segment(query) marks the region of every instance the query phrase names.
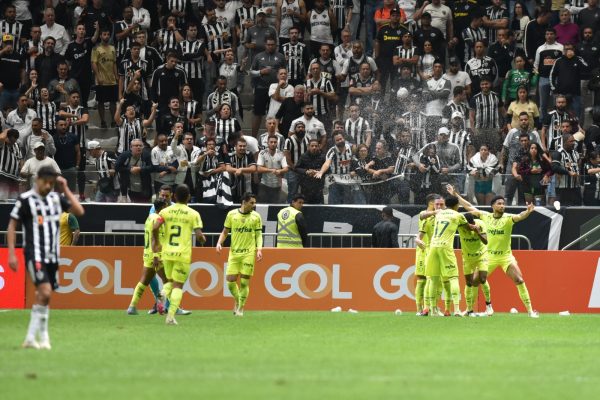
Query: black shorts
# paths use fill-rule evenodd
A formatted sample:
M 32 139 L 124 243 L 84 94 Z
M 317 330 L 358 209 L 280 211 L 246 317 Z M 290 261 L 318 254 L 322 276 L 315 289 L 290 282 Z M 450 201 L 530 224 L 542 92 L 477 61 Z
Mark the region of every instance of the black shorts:
M 270 99 L 268 93 L 268 89 L 256 88 L 254 91 L 254 96 L 253 111 L 254 115 L 260 116 L 264 116 L 266 114 L 267 108 L 270 102 Z
M 108 102 L 115 103 L 118 99 L 118 85 L 106 86 L 97 85 L 95 89 L 97 102 L 101 103 Z
M 36 287 L 43 283 L 50 283 L 53 290 L 58 289 L 58 263 L 51 263 L 35 262 L 34 260 L 28 259 L 26 262 L 26 267 L 31 277 L 32 281 Z

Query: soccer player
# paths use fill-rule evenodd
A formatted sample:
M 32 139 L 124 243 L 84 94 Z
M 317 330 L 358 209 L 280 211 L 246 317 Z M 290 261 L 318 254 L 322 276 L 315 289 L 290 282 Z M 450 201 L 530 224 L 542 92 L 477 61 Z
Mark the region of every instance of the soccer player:
M 226 273 L 229 290 L 234 298 L 234 316 L 243 316 L 243 310 L 249 294 L 249 283 L 254 271 L 255 261 L 262 260 L 262 220 L 259 214 L 254 210 L 256 203 L 256 196 L 251 193 L 245 193 L 241 199 L 241 207 L 228 213 L 224 224 L 224 228 L 218 240 L 216 247 L 217 254 L 221 252 L 223 243 L 231 231 L 231 242 Z M 239 287 L 237 282 L 239 276 Z
M 473 206 L 459 195 L 451 185 L 447 185 L 447 189 L 449 194 L 457 196 L 461 205 L 474 216 L 482 219 L 487 226 L 488 244 L 488 275 L 491 275 L 498 266 L 514 281 L 520 297 L 530 317 L 535 318 L 539 317 L 538 311 L 533 310 L 529 293 L 523 278 L 522 273 L 515 258 L 512 253 L 511 244 L 511 237 L 513 225 L 527 218 L 535 208 L 534 203 L 528 203 L 526 210 L 517 215 L 505 213 L 505 198 L 502 196 L 496 196 L 491 200 L 492 213 L 479 210 Z
M 52 167 L 42 167 L 38 171 L 33 189 L 19 195 L 10 216 L 7 235 L 9 255 L 8 260 L 10 268 L 16 272 L 18 268 L 18 263 L 15 252 L 17 225 L 21 224 L 23 231 L 25 265 L 36 288 L 36 296 L 32 308 L 30 321 L 26 337 L 23 343 L 23 348 L 51 349 L 48 327 L 49 311 L 49 304 L 52 292 L 58 288 L 58 282 L 57 278 L 59 254 L 59 220 L 63 211 L 67 211 L 78 217 L 84 215 L 84 209 L 68 187 L 67 182 L 63 177 L 59 177 Z M 52 191 L 56 184 L 57 192 Z
M 426 283 L 425 270 L 425 263 L 431 237 L 433 233 L 433 219 L 425 213 L 434 211 L 434 203 L 436 199 L 441 199 L 441 196 L 432 193 L 427 195 L 426 198 L 427 209 L 419 214 L 419 232 L 416 241 L 415 274 L 417 278 L 415 293 L 415 298 L 417 309 L 417 316 L 426 316 L 424 302 L 424 296 Z
M 166 324 L 171 325 L 177 325 L 175 314 L 181 302 L 183 293 L 182 288 L 189 275 L 192 252 L 192 233 L 195 233 L 197 243 L 204 244 L 206 239 L 202 231 L 202 221 L 198 212 L 192 209 L 187 205 L 191 197 L 190 190 L 186 184 L 177 185 L 175 192 L 176 203 L 160 211 L 159 216 L 153 227 L 152 236 L 152 248 L 155 253 L 162 251 L 162 257 L 164 270 L 167 281 L 163 287 L 164 297 L 171 302 L 167 313 Z M 165 225 L 164 232 L 164 247 L 159 243 L 159 233 L 161 225 Z
M 129 306 L 126 313 L 133 316 L 138 314 L 136 307 L 144 292 L 147 287 L 152 281 L 156 281 L 156 275 L 157 273 L 166 284 L 167 281 L 163 267 L 160 253 L 153 253 L 151 243 L 154 225 L 160 217 L 158 213 L 163 209 L 169 205 L 163 198 L 158 198 L 153 205 L 154 212 L 149 215 L 145 221 L 144 232 L 143 272 L 140 280 L 136 286 Z M 163 310 L 162 300 L 159 294 L 156 298 L 155 309 Z M 159 241 L 162 245 L 164 241 L 164 225 L 159 230 Z
M 478 286 L 481 282 L 483 292 L 486 299 L 486 314 L 489 316 L 493 315 L 493 309 L 491 305 L 489 284 L 487 281 L 487 241 L 486 227 L 485 223 L 480 219 L 475 220 L 472 214 L 468 213 L 464 215 L 468 223 L 477 229 L 467 229 L 466 226 L 459 226 L 458 231 L 461 243 L 461 248 L 463 264 L 463 271 L 465 279 L 465 289 L 466 310 L 465 315 L 470 316 L 474 316 L 473 307 L 478 295 Z
M 463 214 L 457 212 L 459 202 L 456 197 L 449 197 L 444 200 L 445 206 L 441 209 L 435 210 L 434 223 L 434 232 L 431 239 L 429 252 L 427 256 L 425 276 L 430 280 L 430 285 L 426 294 L 431 307 L 430 312 L 435 313 L 437 292 L 442 281 L 449 281 L 450 293 L 454 310 L 454 316 L 462 316 L 460 309 L 460 292 L 458 266 L 455 254 L 453 248 L 454 236 L 458 227 L 465 225 L 472 229 L 469 225 Z

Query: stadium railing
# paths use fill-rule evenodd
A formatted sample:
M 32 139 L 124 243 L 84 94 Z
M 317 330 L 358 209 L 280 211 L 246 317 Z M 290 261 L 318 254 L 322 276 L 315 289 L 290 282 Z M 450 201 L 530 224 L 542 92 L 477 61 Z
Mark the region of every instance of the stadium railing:
M 144 232 L 81 232 L 79 238 L 78 246 L 144 246 Z M 310 247 L 319 248 L 371 248 L 371 234 L 357 233 L 346 234 L 336 233 L 312 233 L 308 235 Z M 511 235 L 513 242 L 513 248 L 521 250 L 532 250 L 531 241 L 525 235 Z M 398 235 L 399 244 L 401 248 L 414 248 L 416 235 L 403 233 Z M 275 247 L 276 241 L 277 233 L 263 233 L 264 247 Z M 220 233 L 205 233 L 207 240 L 206 247 L 215 247 Z M 6 246 L 7 240 L 7 231 L 0 231 L 0 247 Z M 460 243 L 457 235 L 455 235 L 455 248 L 460 248 Z M 17 243 L 21 243 L 22 237 L 21 231 L 17 233 Z

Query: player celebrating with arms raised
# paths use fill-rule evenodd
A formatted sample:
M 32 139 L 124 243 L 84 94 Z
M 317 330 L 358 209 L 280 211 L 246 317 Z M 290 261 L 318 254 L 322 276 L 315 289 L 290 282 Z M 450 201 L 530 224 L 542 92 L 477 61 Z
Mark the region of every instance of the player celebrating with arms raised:
M 206 239 L 202 231 L 202 221 L 199 213 L 187 205 L 190 199 L 190 191 L 187 185 L 181 184 L 175 189 L 175 197 L 176 203 L 160 211 L 159 216 L 153 227 L 152 236 L 152 250 L 156 253 L 162 252 L 162 256 L 165 274 L 168 281 L 163 287 L 164 295 L 170 302 L 165 324 L 176 325 L 175 314 L 181 302 L 183 293 L 182 288 L 189 275 L 192 252 L 192 233 L 196 234 L 196 240 L 201 244 L 205 243 Z M 162 247 L 159 238 L 160 226 L 165 225 L 164 231 L 165 239 Z
M 495 196 L 491 201 L 491 205 L 493 213 L 479 210 L 472 205 L 460 196 L 451 185 L 447 185 L 447 191 L 458 198 L 461 205 L 474 216 L 482 219 L 487 226 L 488 246 L 488 275 L 491 275 L 497 267 L 501 267 L 504 272 L 513 280 L 517 288 L 520 297 L 530 317 L 534 318 L 538 318 L 539 314 L 533 310 L 530 297 L 520 269 L 515 258 L 512 253 L 511 244 L 511 235 L 514 224 L 527 218 L 535 208 L 534 203 L 528 203 L 526 210 L 517 215 L 505 213 L 505 198 L 502 196 Z
M 415 292 L 415 298 L 417 309 L 417 316 L 428 316 L 423 312 L 426 307 L 424 304 L 424 300 L 426 289 L 425 264 L 430 241 L 433 233 L 433 227 L 434 219 L 426 213 L 434 210 L 434 203 L 436 199 L 442 199 L 440 195 L 432 193 L 426 196 L 427 209 L 419 214 L 419 221 L 418 225 L 419 231 L 416 239 L 415 274 L 417 278 Z
M 20 194 L 10 215 L 10 220 L 7 231 L 7 237 L 9 256 L 8 260 L 10 268 L 16 272 L 18 268 L 18 263 L 15 252 L 17 224 L 21 223 L 23 230 L 25 265 L 36 288 L 36 296 L 32 308 L 30 321 L 23 348 L 51 349 L 48 330 L 49 304 L 52 291 L 58 289 L 59 233 L 60 235 L 59 223 L 62 212 L 66 211 L 78 217 L 84 215 L 84 209 L 70 190 L 65 179 L 57 174 L 52 167 L 41 167 L 38 172 L 33 190 Z M 59 193 L 51 192 L 56 184 Z M 61 191 L 65 196 L 60 196 Z
M 241 207 L 228 213 L 224 224 L 224 228 L 218 240 L 216 247 L 217 254 L 221 252 L 222 245 L 231 231 L 231 241 L 226 274 L 229 290 L 234 298 L 235 304 L 233 312 L 235 316 L 243 316 L 243 311 L 249 292 L 249 281 L 254 272 L 255 262 L 262 260 L 262 220 L 259 214 L 254 210 L 256 203 L 256 196 L 251 193 L 245 193 L 241 199 Z M 239 276 L 239 288 L 237 281 Z

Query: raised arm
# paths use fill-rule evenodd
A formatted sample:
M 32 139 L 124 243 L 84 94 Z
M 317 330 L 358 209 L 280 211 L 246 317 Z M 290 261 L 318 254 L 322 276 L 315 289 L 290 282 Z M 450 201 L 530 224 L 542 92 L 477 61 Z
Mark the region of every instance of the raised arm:
M 473 215 L 479 217 L 481 214 L 480 210 L 476 208 L 469 202 L 465 199 L 461 197 L 459 193 L 456 191 L 452 185 L 449 184 L 445 186 L 447 191 L 451 196 L 454 196 L 458 198 L 460 205 Z
M 514 223 L 515 222 L 516 223 L 521 221 L 529 217 L 530 214 L 534 211 L 535 207 L 536 206 L 532 203 L 528 203 L 527 205 L 527 209 L 522 212 L 519 214 L 512 217 Z

